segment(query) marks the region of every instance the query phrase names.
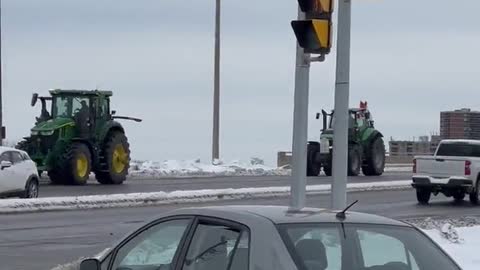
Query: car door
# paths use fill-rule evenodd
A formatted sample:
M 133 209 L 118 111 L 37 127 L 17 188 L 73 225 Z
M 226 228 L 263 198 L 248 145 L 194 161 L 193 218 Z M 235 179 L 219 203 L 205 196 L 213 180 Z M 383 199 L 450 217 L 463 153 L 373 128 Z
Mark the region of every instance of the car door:
M 179 259 L 176 270 L 249 270 L 250 234 L 249 229 L 243 225 L 219 219 L 204 218 L 200 218 L 195 227 L 193 235 L 189 239 L 188 244 Z
M 189 230 L 192 224 L 193 217 L 176 217 L 165 219 L 145 227 L 133 234 L 117 246 L 113 252 L 101 263 L 101 269 L 106 270 L 110 269 L 117 270 L 153 270 L 174 269 L 178 254 L 182 248 Z
M 0 156 L 0 162 L 5 161 L 12 162 L 12 166 L 10 167 L 0 168 L 0 193 L 3 193 L 15 191 L 15 183 L 16 179 L 15 178 L 13 164 L 11 156 L 11 154 L 8 150 L 7 152 L 3 152 Z
M 20 190 L 25 189 L 26 183 L 31 174 L 31 170 L 26 162 L 20 152 L 16 151 L 11 151 L 10 153 L 12 162 L 13 174 L 13 179 L 15 179 L 13 183 L 12 184 L 14 189 L 16 190 Z

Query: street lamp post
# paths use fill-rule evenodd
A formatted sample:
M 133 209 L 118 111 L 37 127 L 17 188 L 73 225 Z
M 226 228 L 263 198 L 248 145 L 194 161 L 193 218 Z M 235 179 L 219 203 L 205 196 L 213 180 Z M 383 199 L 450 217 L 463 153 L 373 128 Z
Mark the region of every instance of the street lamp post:
M 220 21 L 221 9 L 221 0 L 216 0 L 215 23 L 215 41 L 214 64 L 214 89 L 213 112 L 213 125 L 212 148 L 212 161 L 219 158 L 219 135 L 220 101 L 220 27 L 221 19 Z

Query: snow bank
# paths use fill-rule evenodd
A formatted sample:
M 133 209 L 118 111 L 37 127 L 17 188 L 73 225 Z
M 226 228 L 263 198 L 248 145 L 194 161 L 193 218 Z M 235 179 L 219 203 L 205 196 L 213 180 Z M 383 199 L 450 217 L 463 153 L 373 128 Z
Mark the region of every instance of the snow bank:
M 447 252 L 451 255 L 454 260 L 458 263 L 463 270 L 476 270 L 480 269 L 480 257 L 478 257 L 478 248 L 480 245 L 480 226 L 455 228 L 450 224 L 446 223 L 440 230 L 426 230 L 425 232 Z
M 220 176 L 283 176 L 290 175 L 291 171 L 288 166 L 282 167 L 271 167 L 264 165 L 263 159 L 253 158 L 248 162 L 243 162 L 237 160 L 225 163 L 217 159 L 213 164 L 202 163 L 200 159 L 194 160 L 169 160 L 161 162 L 155 161 L 137 161 L 135 160 L 131 162 L 130 176 L 133 178 L 142 178 L 146 177 L 151 178 L 179 177 Z M 411 166 L 403 166 L 387 166 L 385 169 L 386 172 L 411 172 Z
M 150 177 L 157 178 L 177 176 L 267 176 L 290 175 L 290 170 L 284 168 L 272 167 L 264 165 L 262 160 L 257 158 L 252 158 L 249 163 L 236 160 L 226 163 L 220 161 L 216 161 L 212 164 L 201 163 L 200 159 L 194 160 L 184 160 L 180 161 L 174 160 L 169 160 L 161 162 L 155 161 L 131 161 L 130 177 Z
M 278 187 L 246 188 L 232 189 L 214 189 L 165 192 L 138 193 L 118 194 L 63 197 L 56 197 L 29 199 L 6 199 L 0 201 L 0 213 L 30 212 L 35 211 L 67 210 L 105 208 L 124 207 L 181 203 L 206 202 L 220 200 L 228 200 L 261 197 L 281 197 L 288 196 L 290 191 L 290 186 Z M 411 188 L 411 180 L 395 181 L 364 183 L 356 183 L 348 184 L 348 191 L 362 191 L 383 190 L 402 189 Z M 324 184 L 322 185 L 312 185 L 306 187 L 309 194 L 320 194 L 329 193 L 331 188 L 331 184 Z

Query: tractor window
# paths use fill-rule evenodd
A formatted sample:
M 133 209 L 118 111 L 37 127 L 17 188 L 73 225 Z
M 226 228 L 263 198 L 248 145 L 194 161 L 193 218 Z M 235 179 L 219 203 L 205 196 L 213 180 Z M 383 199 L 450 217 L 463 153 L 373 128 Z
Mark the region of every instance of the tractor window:
M 68 97 L 56 97 L 54 101 L 53 116 L 56 117 L 69 117 L 68 108 L 68 104 L 69 102 Z
M 89 98 L 73 98 L 72 105 L 72 114 L 74 115 L 82 111 L 84 111 L 88 112 L 89 110 Z

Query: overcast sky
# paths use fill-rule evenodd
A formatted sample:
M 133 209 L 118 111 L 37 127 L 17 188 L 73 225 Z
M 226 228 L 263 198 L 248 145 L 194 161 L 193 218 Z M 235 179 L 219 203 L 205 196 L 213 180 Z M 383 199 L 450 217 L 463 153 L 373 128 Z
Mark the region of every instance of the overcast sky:
M 29 107 L 31 93 L 46 94 L 50 88 L 105 89 L 114 91 L 113 104 L 119 115 L 131 115 L 145 119 L 142 123 L 125 122 L 134 158 L 159 160 L 200 158 L 206 162 L 210 158 L 213 80 L 214 0 L 121 0 L 88 0 L 76 1 L 54 0 L 2 0 L 4 92 L 3 96 L 5 121 L 8 129 L 8 139 L 15 140 L 27 135 L 40 108 Z M 426 135 L 439 130 L 439 111 L 464 107 L 479 108 L 480 20 L 480 2 L 475 0 L 353 0 L 352 14 L 351 105 L 356 107 L 360 100 L 367 100 L 377 125 L 387 138 L 405 139 Z M 291 150 L 295 41 L 289 22 L 296 17 L 297 2 L 293 0 L 268 1 L 246 0 L 223 0 L 221 96 L 221 155 L 224 160 L 240 159 L 245 160 L 254 155 L 263 158 L 269 163 L 275 163 L 277 150 Z M 333 108 L 335 56 L 335 48 L 324 63 L 315 63 L 311 70 L 309 139 L 318 139 L 321 121 L 313 119 L 316 111 Z

